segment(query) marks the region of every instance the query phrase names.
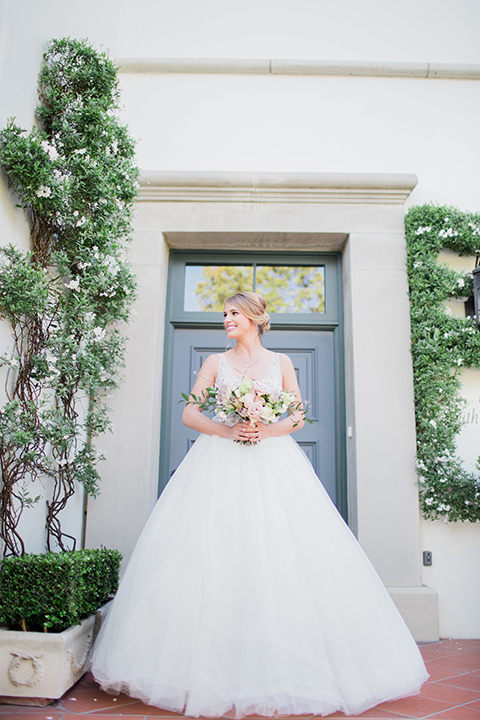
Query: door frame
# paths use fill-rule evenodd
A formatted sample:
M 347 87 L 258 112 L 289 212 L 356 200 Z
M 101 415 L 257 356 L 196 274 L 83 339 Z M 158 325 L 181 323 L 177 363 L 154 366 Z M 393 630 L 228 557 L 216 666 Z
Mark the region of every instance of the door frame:
M 193 328 L 220 329 L 224 326 L 221 312 L 189 312 L 183 310 L 184 284 L 184 264 L 238 264 L 256 261 L 276 265 L 325 266 L 325 313 L 296 314 L 284 313 L 272 314 L 272 324 L 276 329 L 295 330 L 332 331 L 334 344 L 335 410 L 336 495 L 337 509 L 348 522 L 348 505 L 346 440 L 345 363 L 344 356 L 342 256 L 340 252 L 291 252 L 256 250 L 234 251 L 227 250 L 170 250 L 168 271 L 162 392 L 162 416 L 160 440 L 158 495 L 162 492 L 169 479 L 169 452 L 172 428 L 170 421 L 172 408 L 171 385 L 173 366 L 174 332 L 178 328 Z

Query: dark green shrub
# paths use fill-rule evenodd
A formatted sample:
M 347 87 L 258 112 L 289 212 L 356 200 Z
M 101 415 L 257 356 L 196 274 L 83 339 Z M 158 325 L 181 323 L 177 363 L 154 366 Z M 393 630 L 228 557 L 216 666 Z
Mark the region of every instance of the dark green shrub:
M 22 629 L 30 631 L 47 631 L 60 632 L 72 625 L 79 624 L 81 620 L 93 613 L 116 592 L 118 585 L 119 573 L 122 556 L 118 550 L 98 549 L 86 550 L 59 553 L 50 552 L 42 555 L 27 554 L 22 557 L 11 557 L 4 560 L 0 569 L 0 622 L 13 630 Z

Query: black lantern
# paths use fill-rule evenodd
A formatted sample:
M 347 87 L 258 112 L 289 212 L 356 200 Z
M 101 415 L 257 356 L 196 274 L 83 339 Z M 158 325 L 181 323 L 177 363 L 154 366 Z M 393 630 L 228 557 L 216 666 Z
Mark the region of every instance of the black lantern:
M 475 267 L 472 272 L 473 278 L 473 289 L 474 311 L 474 315 L 478 326 L 480 326 L 480 275 L 479 258 L 477 255 Z

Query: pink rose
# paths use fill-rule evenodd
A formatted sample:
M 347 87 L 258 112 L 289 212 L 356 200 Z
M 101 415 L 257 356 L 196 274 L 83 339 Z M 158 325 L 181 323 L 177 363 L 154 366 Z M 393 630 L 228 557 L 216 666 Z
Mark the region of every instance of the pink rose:
M 248 414 L 252 423 L 252 424 L 260 418 L 264 409 L 262 404 L 258 402 L 254 402 L 248 409 Z
M 256 392 L 260 394 L 266 394 L 268 393 L 268 389 L 264 383 L 257 381 L 253 381 L 253 387 Z
M 245 394 L 242 399 L 243 403 L 246 408 L 248 408 L 254 403 L 256 398 L 255 397 L 254 393 L 249 393 Z

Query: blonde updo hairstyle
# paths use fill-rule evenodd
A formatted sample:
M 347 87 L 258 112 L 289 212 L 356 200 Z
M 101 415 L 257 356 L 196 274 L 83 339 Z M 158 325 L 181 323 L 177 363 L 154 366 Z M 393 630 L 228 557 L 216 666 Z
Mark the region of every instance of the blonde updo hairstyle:
M 254 292 L 241 292 L 230 297 L 225 301 L 225 305 L 229 303 L 235 306 L 240 312 L 257 326 L 258 333 L 261 338 L 270 328 L 270 317 L 266 311 L 266 301 L 262 296 Z

